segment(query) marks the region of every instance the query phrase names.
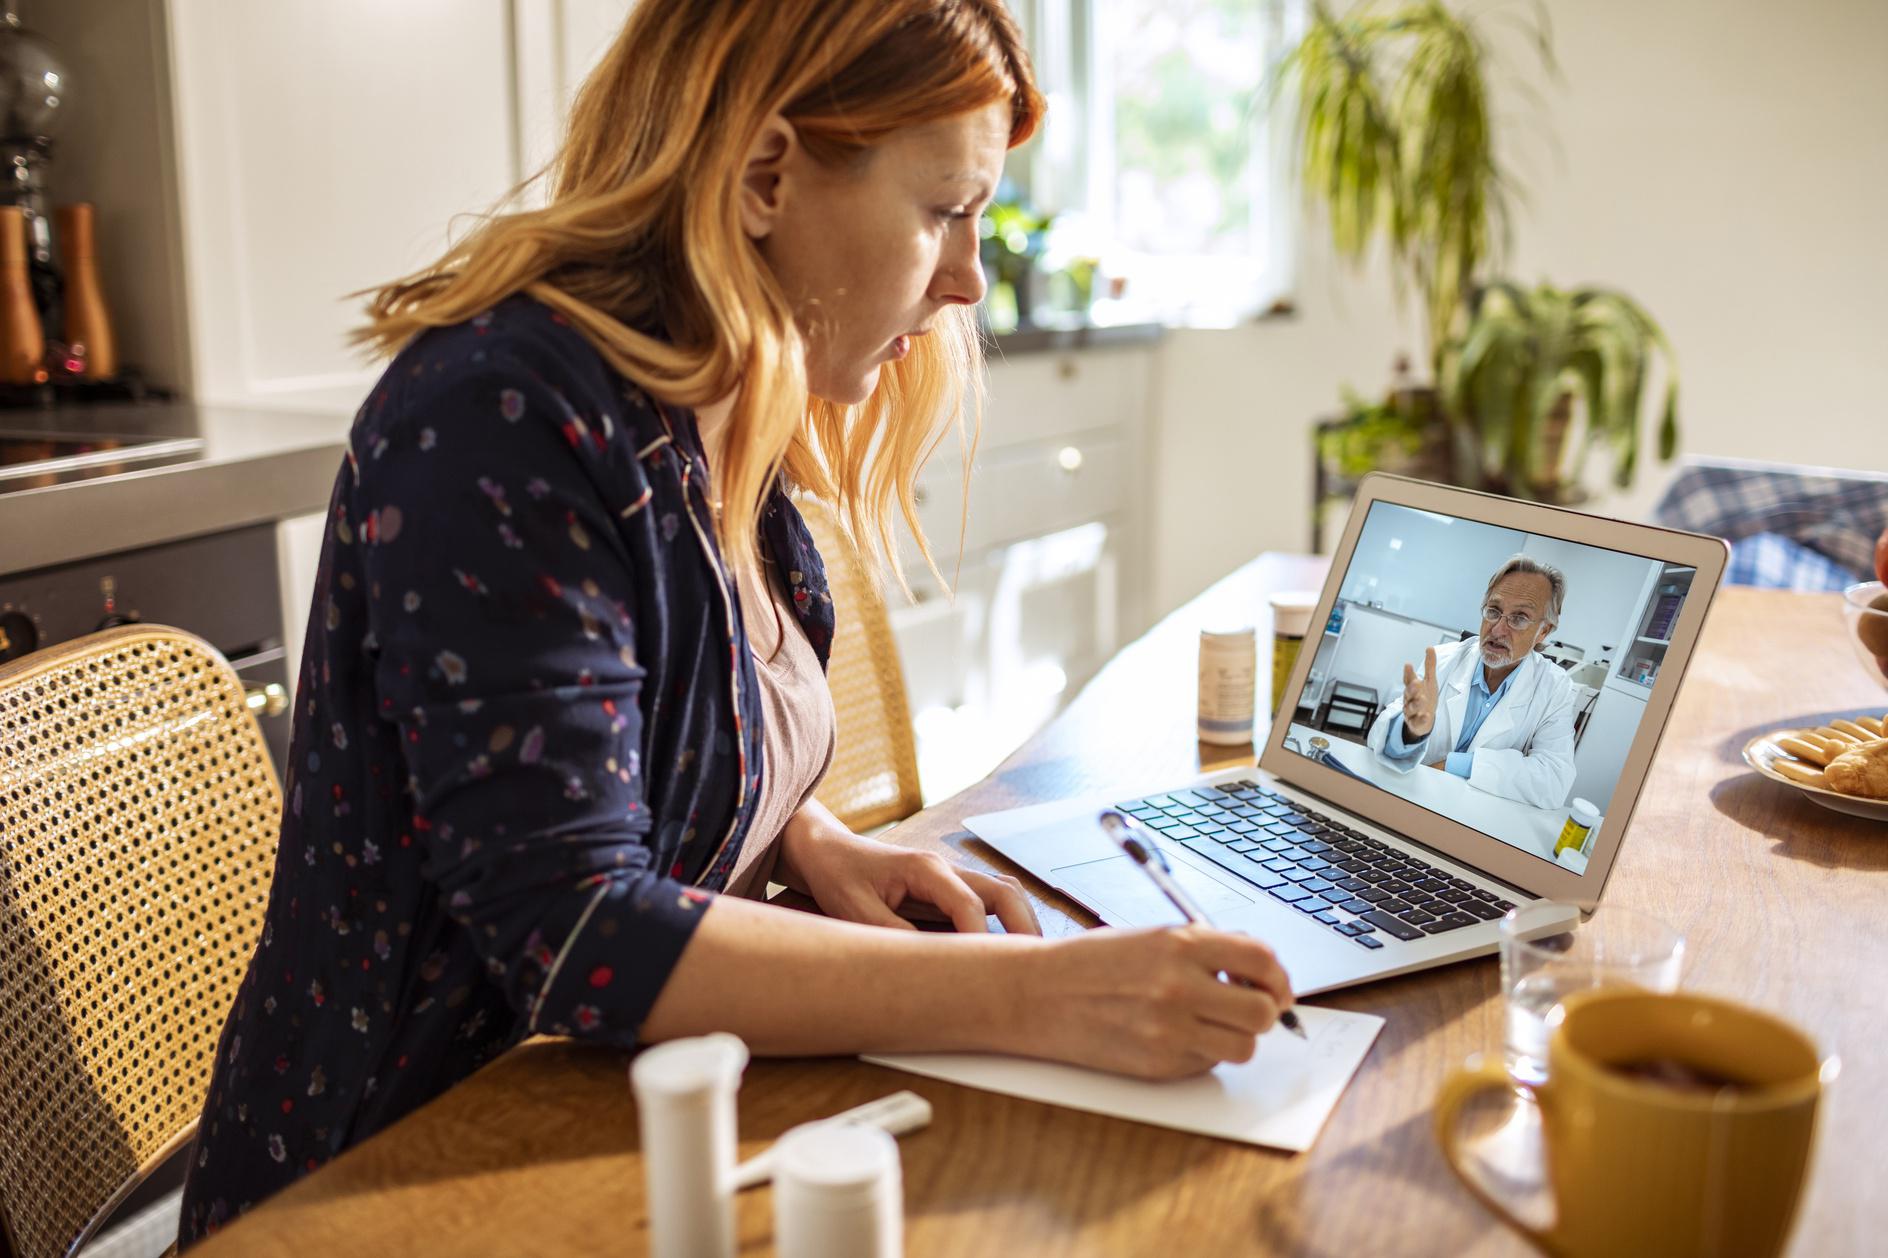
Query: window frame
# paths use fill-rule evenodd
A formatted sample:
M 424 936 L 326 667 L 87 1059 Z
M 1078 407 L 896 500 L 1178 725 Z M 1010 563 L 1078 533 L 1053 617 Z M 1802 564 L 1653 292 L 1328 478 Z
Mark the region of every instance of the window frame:
M 1111 0 L 1015 0 L 1015 11 L 1029 44 L 1040 90 L 1049 101 L 1049 117 L 1037 140 L 1013 155 L 1005 172 L 1026 198 L 1045 213 L 1080 212 L 1103 239 L 1115 238 L 1115 84 L 1107 72 L 1115 23 L 1107 18 Z M 1111 245 L 1109 258 L 1143 276 L 1164 269 L 1170 275 L 1137 294 L 1132 285 L 1122 302 L 1097 301 L 1097 321 L 1154 320 L 1173 326 L 1229 326 L 1271 311 L 1296 289 L 1300 214 L 1291 159 L 1294 101 L 1281 93 L 1277 108 L 1266 108 L 1251 131 L 1248 177 L 1257 181 L 1253 191 L 1255 249 L 1242 254 L 1143 251 Z M 1305 0 L 1250 0 L 1265 26 L 1259 93 L 1270 93 L 1269 80 L 1282 56 L 1301 37 L 1305 23 Z

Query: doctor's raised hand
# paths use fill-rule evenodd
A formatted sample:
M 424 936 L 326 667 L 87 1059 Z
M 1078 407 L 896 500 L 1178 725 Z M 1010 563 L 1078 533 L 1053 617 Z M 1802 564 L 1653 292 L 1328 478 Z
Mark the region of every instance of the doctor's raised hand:
M 1418 676 L 1413 666 L 1406 663 L 1403 670 L 1404 688 L 1402 713 L 1406 733 L 1411 740 L 1420 740 L 1429 734 L 1433 726 L 1438 696 L 1436 652 L 1434 646 L 1426 649 L 1422 676 Z

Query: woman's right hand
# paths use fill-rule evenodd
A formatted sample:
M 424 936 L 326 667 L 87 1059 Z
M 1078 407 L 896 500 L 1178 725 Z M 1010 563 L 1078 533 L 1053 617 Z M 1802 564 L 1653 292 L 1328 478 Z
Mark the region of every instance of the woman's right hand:
M 1293 1002 L 1289 979 L 1270 948 L 1251 936 L 1188 926 L 1138 929 L 1097 929 L 1040 946 L 1022 969 L 1018 1042 L 1005 1049 L 1145 1079 L 1172 1079 L 1200 1074 L 1223 1062 L 1246 1062 L 1254 1055 L 1257 1040 Z

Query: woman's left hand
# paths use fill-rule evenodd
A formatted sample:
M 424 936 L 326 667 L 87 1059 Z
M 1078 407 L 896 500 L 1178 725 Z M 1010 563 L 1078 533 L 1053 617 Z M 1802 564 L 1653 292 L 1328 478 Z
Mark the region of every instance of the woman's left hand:
M 782 834 L 779 880 L 812 896 L 826 916 L 862 923 L 914 931 L 915 925 L 896 911 L 916 905 L 939 912 L 960 932 L 987 932 L 986 914 L 994 913 L 1008 933 L 1041 935 L 1041 929 L 1020 883 L 1015 878 L 963 869 L 939 855 L 885 843 L 854 834 L 833 820 L 826 824 L 798 815 Z

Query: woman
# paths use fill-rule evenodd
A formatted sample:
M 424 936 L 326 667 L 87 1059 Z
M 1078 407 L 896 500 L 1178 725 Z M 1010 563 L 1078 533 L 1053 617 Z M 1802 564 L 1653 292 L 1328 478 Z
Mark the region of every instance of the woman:
M 1285 975 L 1256 940 L 1198 930 L 1101 932 L 1045 943 L 1017 883 L 852 835 L 810 797 L 831 748 L 831 709 L 821 673 L 834 619 L 817 556 L 783 482 L 838 503 L 858 534 L 888 553 L 894 505 L 911 521 L 912 479 L 979 367 L 971 308 L 983 294 L 976 226 L 1010 147 L 1030 136 L 1042 111 L 1014 24 L 995 0 L 643 0 L 578 99 L 545 208 L 496 217 L 428 270 L 379 291 L 363 340 L 396 356 L 360 412 L 334 494 L 298 693 L 284 823 L 265 929 L 221 1041 L 184 1203 L 186 1243 L 419 1105 L 526 1035 L 545 1031 L 626 1046 L 721 1028 L 763 1054 L 972 1049 L 1026 1053 L 1159 1078 L 1244 1059 L 1291 997 Z M 824 918 L 722 893 L 736 877 L 751 886 L 769 877 L 812 894 Z M 936 907 L 960 933 L 918 933 L 896 912 L 912 902 Z

